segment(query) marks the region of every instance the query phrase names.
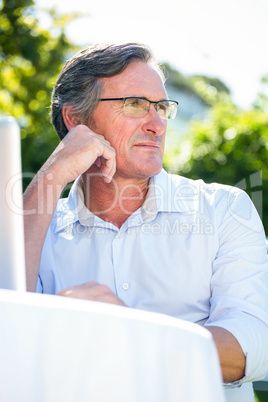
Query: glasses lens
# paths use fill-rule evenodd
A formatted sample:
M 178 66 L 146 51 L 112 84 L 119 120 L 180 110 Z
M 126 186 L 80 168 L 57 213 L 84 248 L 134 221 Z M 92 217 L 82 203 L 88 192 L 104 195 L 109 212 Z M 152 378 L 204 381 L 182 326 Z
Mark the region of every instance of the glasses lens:
M 160 117 L 166 119 L 174 119 L 176 115 L 177 111 L 177 103 L 172 101 L 167 101 L 169 100 L 165 101 L 158 102 L 157 110 Z
M 140 98 L 126 98 L 125 101 L 124 106 L 124 110 L 125 114 L 129 116 L 142 117 L 146 115 L 150 107 L 150 104 L 148 100 Z

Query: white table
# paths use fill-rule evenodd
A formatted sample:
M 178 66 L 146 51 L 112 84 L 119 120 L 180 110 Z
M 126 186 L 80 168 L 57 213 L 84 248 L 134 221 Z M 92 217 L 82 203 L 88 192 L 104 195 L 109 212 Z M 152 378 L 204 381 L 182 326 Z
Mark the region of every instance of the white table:
M 225 402 L 217 353 L 209 332 L 199 326 L 166 316 L 117 306 L 56 296 L 33 294 L 8 290 L 0 290 L 0 402 L 6 402 L 145 402 Z

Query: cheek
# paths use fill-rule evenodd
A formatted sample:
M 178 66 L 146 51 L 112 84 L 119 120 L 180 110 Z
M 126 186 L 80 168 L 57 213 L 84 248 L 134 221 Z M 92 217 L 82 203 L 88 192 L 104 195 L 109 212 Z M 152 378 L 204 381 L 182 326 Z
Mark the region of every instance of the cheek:
M 164 152 L 165 144 L 166 134 L 163 134 L 161 137 L 161 150 L 163 154 Z
M 111 145 L 116 151 L 118 154 L 122 155 L 127 153 L 133 139 L 133 134 L 138 130 L 138 126 L 137 122 L 131 121 L 129 122 L 125 120 L 127 119 L 118 119 L 116 123 L 117 124 L 111 124 L 109 131 L 109 139 L 107 138 Z M 113 127 L 112 129 L 110 128 Z

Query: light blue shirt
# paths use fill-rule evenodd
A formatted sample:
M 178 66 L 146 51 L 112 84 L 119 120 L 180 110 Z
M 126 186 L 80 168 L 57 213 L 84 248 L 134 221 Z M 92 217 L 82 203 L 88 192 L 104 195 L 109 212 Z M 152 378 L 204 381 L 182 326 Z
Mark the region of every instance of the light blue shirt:
M 268 371 L 268 268 L 265 238 L 262 224 L 256 211 L 247 194 L 237 188 L 216 184 L 205 184 L 202 180 L 194 181 L 175 175 L 169 175 L 163 170 L 160 174 L 151 179 L 146 199 L 143 205 L 128 218 L 120 229 L 92 214 L 84 205 L 82 188 L 79 177 L 73 185 L 68 198 L 59 201 L 45 240 L 42 254 L 37 291 L 46 293 L 55 294 L 62 289 L 92 281 L 107 285 L 129 307 L 166 314 L 202 325 L 215 325 L 225 328 L 237 338 L 247 358 L 246 377 L 231 385 L 237 385 L 245 381 L 253 381 L 264 377 Z

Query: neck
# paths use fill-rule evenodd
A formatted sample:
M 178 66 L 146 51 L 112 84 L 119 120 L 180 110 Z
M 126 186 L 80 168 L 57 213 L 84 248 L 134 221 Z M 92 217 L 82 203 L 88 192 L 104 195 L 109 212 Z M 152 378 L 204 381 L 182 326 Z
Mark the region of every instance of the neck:
M 88 209 L 97 216 L 104 220 L 112 223 L 119 228 L 120 228 L 129 216 L 139 208 L 141 207 L 145 200 L 148 189 L 149 178 L 147 178 L 140 180 L 126 179 L 115 175 L 111 183 L 105 183 L 99 174 L 86 173 L 83 174 L 83 188 L 85 199 L 85 204 Z

